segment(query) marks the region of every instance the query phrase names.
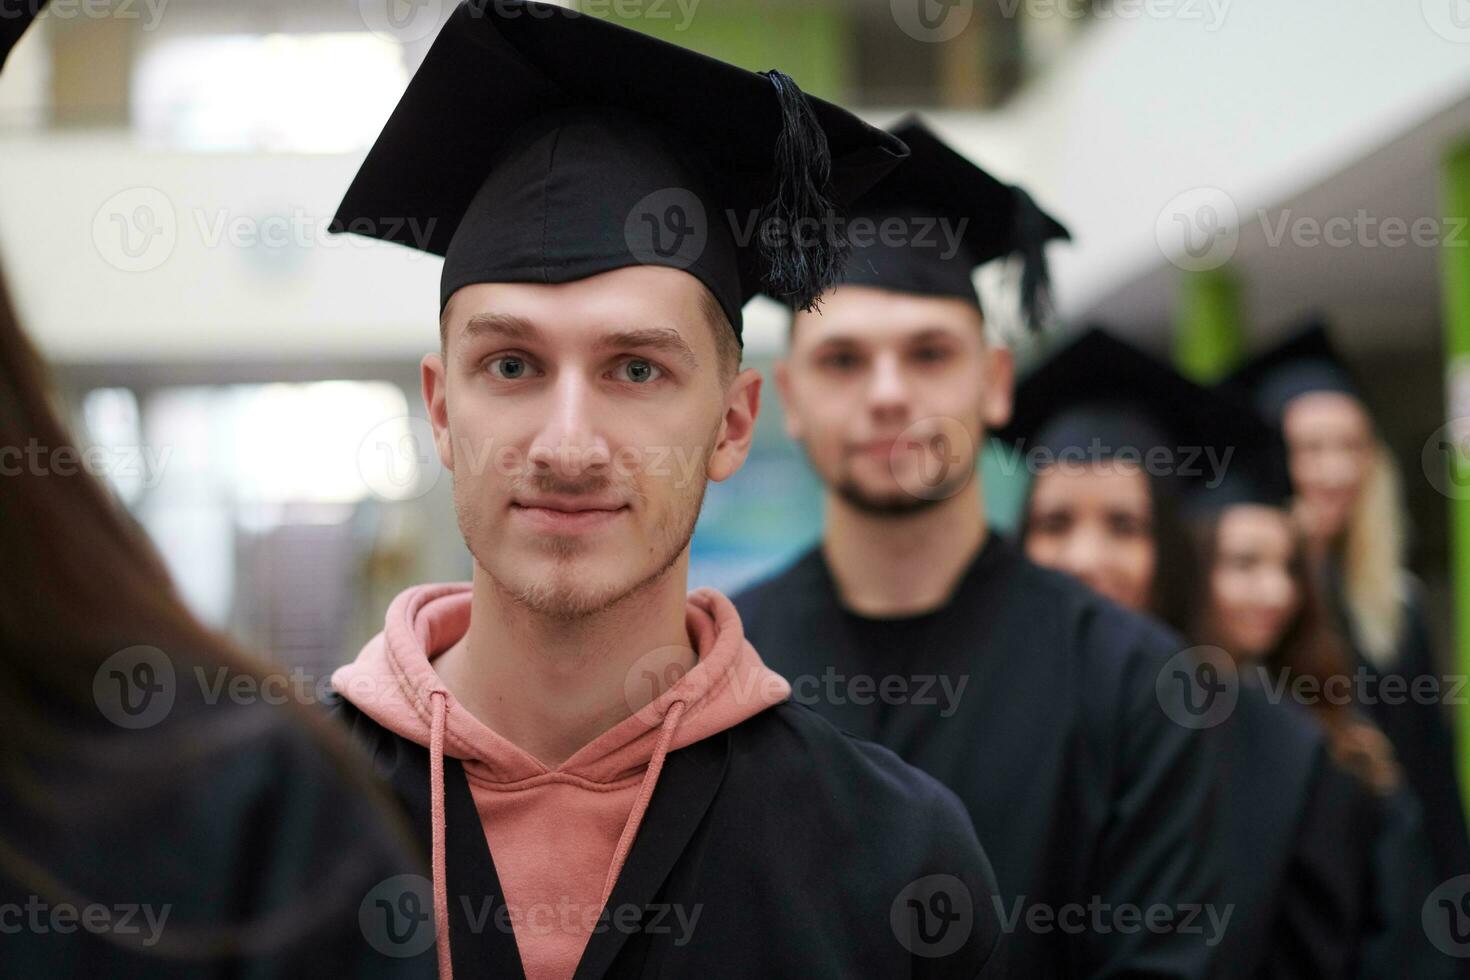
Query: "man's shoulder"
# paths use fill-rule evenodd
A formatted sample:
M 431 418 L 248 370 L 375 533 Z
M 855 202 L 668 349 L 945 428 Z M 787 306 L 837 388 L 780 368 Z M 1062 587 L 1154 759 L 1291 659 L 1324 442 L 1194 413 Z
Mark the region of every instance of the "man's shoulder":
M 935 778 L 909 764 L 887 748 L 839 729 L 810 707 L 788 701 L 760 713 L 734 729 L 736 753 L 751 761 L 754 769 L 772 790 L 792 789 L 837 820 L 858 817 L 855 823 L 878 835 L 915 825 L 926 818 L 932 828 L 973 840 L 975 834 L 966 809 L 955 794 Z
M 1000 888 L 965 806 L 949 788 L 887 749 L 836 728 L 811 708 L 788 701 L 767 710 L 732 729 L 732 755 L 726 787 L 759 815 L 751 823 L 771 819 L 783 828 L 782 844 L 803 853 L 803 860 L 820 859 L 838 891 L 866 913 L 874 903 L 905 910 L 916 902 L 930 904 L 936 891 L 945 893 L 942 901 L 969 908 L 973 934 L 966 939 L 967 957 L 980 964 L 991 958 L 1000 942 L 1001 930 L 995 912 Z M 907 905 L 905 895 L 918 889 Z

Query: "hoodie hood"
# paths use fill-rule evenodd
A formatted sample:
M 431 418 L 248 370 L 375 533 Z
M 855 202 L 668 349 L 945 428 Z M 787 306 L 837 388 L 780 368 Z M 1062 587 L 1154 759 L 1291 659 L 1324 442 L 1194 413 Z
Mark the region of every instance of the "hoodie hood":
M 575 906 L 603 908 L 633 844 L 668 753 L 732 727 L 789 697 L 790 684 L 765 666 L 746 638 L 731 600 L 710 589 L 689 594 L 685 625 L 697 664 L 657 698 L 589 742 L 559 766 L 551 768 L 496 733 L 458 703 L 431 665 L 432 658 L 455 644 L 469 628 L 472 592 L 469 584 L 423 585 L 403 592 L 390 606 L 384 631 L 366 645 L 357 660 L 333 673 L 333 689 L 387 730 L 429 749 L 431 853 L 439 978 L 452 980 L 445 853 L 444 756 L 461 759 L 507 901 L 528 909 L 570 900 Z M 527 980 L 571 980 L 590 933 L 590 925 L 548 934 L 517 925 L 516 938 Z
M 615 782 L 639 771 L 648 763 L 667 712 L 677 702 L 685 706 L 669 750 L 681 748 L 725 730 L 790 697 L 790 685 L 765 665 L 744 635 L 739 616 L 729 599 L 713 589 L 691 591 L 686 609 L 686 628 L 698 661 L 680 680 L 644 707 L 584 746 L 553 770 L 488 728 L 458 702 L 432 667 L 431 660 L 457 642 L 468 629 L 472 594 L 468 582 L 417 586 L 400 594 L 389 607 L 384 631 L 368 642 L 354 662 L 336 670 L 331 682 L 338 693 L 383 727 L 421 746 L 430 747 L 435 697 L 443 697 L 445 708 L 444 754 L 465 762 L 477 780 L 508 784 L 554 772 L 600 783 Z

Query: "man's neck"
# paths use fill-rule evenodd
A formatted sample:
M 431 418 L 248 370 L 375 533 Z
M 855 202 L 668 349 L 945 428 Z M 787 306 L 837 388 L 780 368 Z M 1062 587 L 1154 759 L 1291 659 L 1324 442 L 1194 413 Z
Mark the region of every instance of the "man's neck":
M 685 623 L 688 551 L 662 577 L 603 611 L 573 620 L 555 619 L 533 612 L 509 596 L 478 565 L 474 572 L 470 624 L 464 637 L 434 661 L 435 669 L 458 701 L 485 725 L 549 767 L 556 768 L 592 740 L 644 706 L 658 694 L 648 683 L 628 680 L 635 667 L 640 677 L 678 678 L 692 668 L 696 659 Z
M 876 617 L 915 615 L 940 607 L 951 597 L 959 581 L 984 544 L 987 534 L 982 491 L 978 475 L 964 491 L 924 509 L 900 515 L 880 515 L 859 509 L 835 493 L 828 492 L 823 551 L 844 605 L 858 614 Z

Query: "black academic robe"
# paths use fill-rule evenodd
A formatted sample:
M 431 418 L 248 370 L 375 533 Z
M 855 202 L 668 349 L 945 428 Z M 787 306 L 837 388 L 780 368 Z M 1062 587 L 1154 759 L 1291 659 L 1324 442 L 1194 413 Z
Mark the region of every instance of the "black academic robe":
M 1313 928 L 1307 935 L 1296 933 L 1297 911 L 1287 907 L 1302 891 L 1289 879 L 1302 872 L 1298 857 L 1313 802 L 1311 798 L 1325 766 L 1324 736 L 1313 720 L 1290 704 L 1272 704 L 1263 688 L 1250 682 L 1251 673 L 1245 670 L 1234 710 L 1222 723 L 1221 789 L 1218 806 L 1219 832 L 1225 844 L 1225 901 L 1236 910 L 1219 952 L 1220 977 L 1320 976 L 1324 980 L 1348 975 L 1328 968 L 1341 956 L 1332 943 L 1351 948 L 1351 931 L 1332 934 L 1331 924 L 1356 925 L 1346 916 L 1358 909 L 1351 903 L 1341 917 L 1328 916 L 1328 929 Z M 1330 935 L 1328 949 L 1320 948 L 1319 935 Z M 1329 913 L 1318 901 L 1307 912 Z
M 628 858 L 575 974 L 575 978 L 814 978 L 992 977 L 1005 976 L 993 874 L 960 802 L 945 788 L 885 750 L 839 733 L 814 713 L 787 701 L 728 730 L 669 753 Z M 453 963 L 456 976 L 513 980 L 524 976 L 512 928 L 496 910 L 505 905 L 495 866 L 461 763 L 445 758 L 446 859 Z M 331 709 L 365 747 L 427 846 L 430 838 L 428 750 L 386 730 L 338 698 Z
M 1270 979 L 1344 980 L 1356 976 L 1363 940 L 1376 929 L 1372 904 L 1372 854 L 1380 819 L 1379 806 L 1360 783 L 1331 763 L 1321 725 L 1293 701 L 1274 703 L 1265 689 L 1251 681 L 1251 671 L 1245 671 L 1235 708 L 1222 726 L 1223 744 L 1220 831 L 1226 843 L 1226 901 L 1237 909 L 1222 947 L 1219 976 Z
M 1470 872 L 1470 842 L 1463 805 L 1453 737 L 1442 699 L 1450 695 L 1464 695 L 1453 684 L 1442 680 L 1444 674 L 1435 661 L 1421 598 L 1415 593 L 1406 600 L 1404 634 L 1392 662 L 1380 669 L 1363 654 L 1343 599 L 1340 575 L 1335 565 L 1329 566 L 1328 587 L 1339 622 L 1353 652 L 1355 667 L 1373 681 L 1362 686 L 1367 695 L 1359 706 L 1390 741 L 1407 782 L 1422 811 L 1423 826 L 1435 872 L 1440 881 Z M 1415 696 L 1415 682 L 1422 677 L 1439 696 Z
M 1271 953 L 1258 975 L 1276 980 L 1326 980 L 1364 976 L 1362 968 L 1368 936 L 1383 933 L 1385 926 L 1372 897 L 1374 885 L 1374 843 L 1381 821 L 1380 806 L 1359 780 L 1324 757 L 1317 768 L 1290 856 L 1290 865 L 1280 883 L 1280 892 L 1269 941 Z
M 50 727 L 48 747 L 25 754 L 24 775 L 8 770 L 0 786 L 0 977 L 130 980 L 315 980 L 326 976 L 372 980 L 432 980 L 433 966 L 384 955 L 363 932 L 358 915 L 365 896 L 384 879 L 419 873 L 424 865 L 412 842 L 393 830 L 391 809 L 368 798 L 362 784 L 345 776 L 340 762 L 292 711 L 260 701 L 208 700 L 192 671 L 215 671 L 171 650 L 178 680 L 167 716 L 150 727 L 130 731 L 107 722 L 93 705 L 29 698 Z
M 782 573 L 734 598 L 748 637 L 769 665 L 793 682 L 793 698 L 810 704 L 840 727 L 888 747 L 953 788 L 970 811 L 1001 885 L 1011 969 L 1027 978 L 1099 976 L 1203 977 L 1209 975 L 1228 912 L 1217 903 L 1220 868 L 1210 825 L 1219 739 L 1210 729 L 1187 727 L 1175 687 L 1160 673 L 1187 645 L 1159 625 L 1120 609 L 1064 575 L 1036 567 L 993 532 L 945 605 L 925 615 L 873 620 L 843 608 L 820 550 L 815 548 Z M 1134 915 L 1154 915 L 1151 927 L 1138 927 Z

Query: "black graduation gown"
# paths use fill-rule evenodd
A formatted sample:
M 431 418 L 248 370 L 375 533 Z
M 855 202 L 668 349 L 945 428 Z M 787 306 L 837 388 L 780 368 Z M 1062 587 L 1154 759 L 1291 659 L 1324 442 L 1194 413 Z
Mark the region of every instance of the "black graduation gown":
M 1364 980 L 1397 980 L 1403 976 L 1421 980 L 1440 980 L 1465 975 L 1465 962 L 1435 948 L 1424 927 L 1424 904 L 1439 881 L 1435 877 L 1418 800 L 1406 786 L 1385 797 L 1375 796 L 1359 781 L 1356 791 L 1368 801 L 1357 805 L 1370 811 L 1372 839 L 1367 851 L 1369 868 L 1367 890 L 1368 920 L 1356 975 Z
M 1235 708 L 1221 727 L 1225 739 L 1220 806 L 1221 831 L 1226 843 L 1226 899 L 1236 910 L 1220 956 L 1221 977 L 1313 977 L 1318 980 L 1353 977 L 1358 943 L 1369 928 L 1369 858 L 1377 812 L 1356 781 L 1337 770 L 1327 756 L 1326 741 L 1318 723 L 1294 703 L 1274 704 L 1245 670 Z
M 993 874 L 960 802 L 939 784 L 880 747 L 843 735 L 806 708 L 787 702 L 762 712 L 729 730 L 669 753 L 629 856 L 576 971 L 575 978 L 812 978 L 995 977 L 1004 975 Z M 461 763 L 445 758 L 446 858 L 453 966 L 457 976 L 513 980 L 524 976 L 512 929 L 493 909 L 504 904 L 495 866 Z M 331 707 L 371 755 L 427 846 L 430 837 L 428 752 L 388 731 L 339 698 Z
M 1021 977 L 1106 976 L 1200 977 L 1208 975 L 1220 933 L 1202 907 L 1218 898 L 1218 848 L 1210 843 L 1218 740 L 1214 732 L 1177 725 L 1162 708 L 1174 688 L 1157 683 L 1162 667 L 1186 645 L 1156 623 L 1122 610 L 1062 574 L 1036 567 L 993 531 L 946 605 L 925 615 L 876 621 L 844 610 L 819 547 L 784 572 L 734 598 L 748 636 L 767 664 L 793 681 L 793 699 L 809 703 L 843 729 L 878 742 L 943 781 L 965 802 L 995 868 L 1003 895 L 1011 968 Z M 1103 911 L 1104 929 L 1089 908 L 1100 904 L 1171 910 L 1175 925 L 1167 931 L 1137 927 Z M 1089 910 L 1079 924 L 1076 907 Z
M 1324 757 L 1316 771 L 1281 888 L 1270 941 L 1271 954 L 1259 975 L 1277 980 L 1327 980 L 1360 976 L 1365 943 L 1370 935 L 1384 931 L 1373 901 L 1374 843 L 1382 820 L 1378 805 L 1360 781 Z
M 1391 742 L 1410 789 L 1418 801 L 1434 871 L 1440 881 L 1470 872 L 1470 841 L 1463 807 L 1453 736 L 1443 707 L 1436 698 L 1427 703 L 1412 696 L 1416 678 L 1440 678 L 1442 673 L 1435 662 L 1422 603 L 1416 593 L 1406 602 L 1404 634 L 1393 661 L 1383 670 L 1364 657 L 1342 597 L 1340 576 L 1335 565 L 1329 567 L 1329 586 L 1338 620 L 1354 654 L 1355 668 L 1368 672 L 1374 683 L 1365 689 L 1374 696 L 1359 706 Z M 1441 696 L 1456 693 L 1452 686 L 1436 681 Z
M 348 977 L 378 980 L 433 980 L 433 966 L 382 955 L 359 926 L 359 905 L 380 881 L 426 867 L 412 842 L 391 831 L 389 810 L 370 803 L 360 786 L 345 778 L 337 761 L 288 710 L 266 703 L 205 702 L 186 662 L 175 655 L 179 681 L 171 713 L 153 727 L 134 732 L 114 727 L 92 708 L 91 719 L 76 719 L 76 707 L 57 703 L 42 709 L 47 721 L 83 739 L 82 751 L 33 760 L 37 784 L 0 784 L 0 977 L 105 978 L 112 980 L 273 980 Z M 82 916 L 104 915 L 108 927 L 94 932 Z

